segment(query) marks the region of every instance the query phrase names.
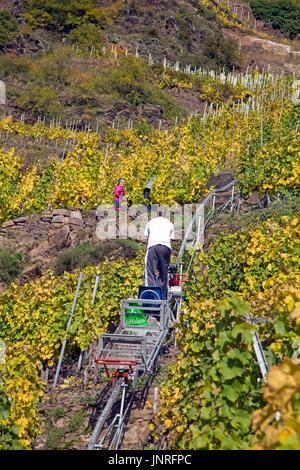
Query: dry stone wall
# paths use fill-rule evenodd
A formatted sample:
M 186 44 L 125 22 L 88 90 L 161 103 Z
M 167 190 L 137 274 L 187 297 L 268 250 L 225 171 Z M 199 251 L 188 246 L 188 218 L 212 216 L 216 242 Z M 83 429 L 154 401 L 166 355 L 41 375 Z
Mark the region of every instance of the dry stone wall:
M 99 241 L 97 237 L 96 227 L 104 215 L 103 211 L 99 208 L 97 209 L 84 211 L 79 209 L 65 209 L 59 208 L 52 211 L 44 211 L 38 214 L 21 217 L 5 222 L 0 227 L 0 247 L 6 248 L 15 252 L 20 252 L 26 254 L 34 261 L 43 261 L 48 254 L 52 255 L 56 252 L 68 247 L 74 247 L 81 243 L 86 242 Z M 246 199 L 238 201 L 241 212 L 247 212 L 250 208 L 257 205 L 260 199 L 258 193 L 255 192 Z M 217 202 L 221 204 L 230 198 L 231 188 L 226 194 L 222 193 L 217 196 Z
M 104 216 L 103 212 L 100 207 L 98 209 L 84 211 L 79 209 L 64 209 L 60 208 L 49 211 L 44 211 L 39 214 L 19 217 L 4 223 L 0 227 L 0 248 L 8 249 L 12 254 L 21 253 L 24 255 L 25 267 L 21 274 L 20 282 L 25 282 L 37 276 L 42 275 L 44 270 L 48 268 L 59 252 L 69 247 L 73 248 L 85 242 L 99 242 L 96 229 L 98 224 Z M 237 201 L 239 212 L 246 212 L 253 207 L 257 206 L 259 199 L 259 193 L 255 192 L 245 200 L 238 199 Z M 225 203 L 230 197 L 231 189 L 226 194 L 222 193 L 217 196 L 217 204 Z M 105 222 L 110 224 L 109 219 Z
M 8 249 L 12 253 L 21 253 L 25 255 L 26 267 L 22 274 L 24 281 L 37 275 L 39 270 L 49 265 L 49 263 L 56 255 L 60 251 L 69 247 L 74 247 L 81 243 L 91 241 L 95 241 L 97 224 L 101 217 L 101 214 L 95 210 L 83 211 L 76 209 L 55 209 L 52 211 L 44 211 L 38 214 L 15 218 L 2 224 L 0 228 L 0 247 Z

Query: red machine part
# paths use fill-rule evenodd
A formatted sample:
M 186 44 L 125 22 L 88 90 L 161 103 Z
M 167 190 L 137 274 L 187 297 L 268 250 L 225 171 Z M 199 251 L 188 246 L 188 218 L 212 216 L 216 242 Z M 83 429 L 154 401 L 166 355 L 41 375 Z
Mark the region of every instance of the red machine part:
M 109 366 L 110 365 L 119 365 L 120 367 L 125 366 L 129 366 L 130 373 L 134 373 L 133 366 L 137 365 L 137 361 L 135 360 L 128 360 L 124 361 L 116 359 L 96 358 L 95 361 L 97 364 L 105 366 L 104 367 L 108 377 L 110 377 Z M 116 377 L 123 377 L 128 378 L 129 374 L 128 369 L 127 371 L 119 370 L 117 369 L 114 374 L 113 376 Z
M 188 279 L 188 275 L 186 274 L 176 274 L 176 276 L 172 279 L 170 279 L 170 283 L 169 281 L 170 286 L 181 286 L 184 281 L 185 283 Z

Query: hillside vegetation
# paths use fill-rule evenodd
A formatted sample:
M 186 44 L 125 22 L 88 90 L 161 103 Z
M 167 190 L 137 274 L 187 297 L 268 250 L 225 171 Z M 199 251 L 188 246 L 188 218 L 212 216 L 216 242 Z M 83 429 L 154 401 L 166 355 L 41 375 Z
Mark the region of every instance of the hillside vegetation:
M 258 19 L 271 22 L 273 27 L 278 29 L 282 32 L 287 34 L 291 37 L 293 37 L 300 33 L 300 5 L 296 1 L 288 0 L 267 0 L 265 3 L 258 0 L 251 0 L 250 5 L 254 15 Z
M 279 48 L 274 54 L 275 43 L 269 46 L 267 41 L 275 39 L 271 35 L 253 29 L 254 8 L 249 21 L 240 19 L 232 5 L 208 1 L 174 1 L 170 3 L 161 1 L 104 1 L 94 0 L 73 2 L 32 0 L 27 2 L 20 1 L 17 8 L 11 2 L 11 13 L 1 9 L 0 22 L 0 48 L 1 52 L 0 77 L 7 85 L 7 113 L 19 118 L 23 115 L 31 122 L 39 117 L 49 120 L 54 117 L 64 122 L 76 120 L 81 127 L 89 121 L 98 119 L 105 124 L 123 120 L 145 118 L 153 124 L 161 119 L 168 125 L 192 111 L 203 108 L 198 86 L 193 85 L 188 91 L 175 84 L 158 89 L 162 76 L 161 67 L 157 68 L 154 64 L 177 64 L 182 71 L 187 67 L 220 70 L 245 70 L 258 64 L 261 69 L 274 62 L 275 69 L 289 71 L 289 61 L 297 71 L 297 57 L 287 52 L 286 59 Z M 144 58 L 144 64 L 132 68 L 126 61 L 127 52 Z M 261 45 L 256 45 L 256 59 L 252 52 L 251 38 L 261 37 Z M 289 41 L 287 48 L 297 48 L 297 32 L 293 41 Z M 282 33 L 282 38 L 276 40 L 279 47 L 287 40 Z M 248 41 L 248 48 L 240 45 Z M 256 2 L 257 7 L 265 2 Z M 290 31 L 287 24 L 284 31 Z M 250 8 L 247 2 L 244 6 Z
M 40 122 L 32 126 L 6 117 L 0 124 L 1 136 L 13 135 L 55 142 L 64 152 L 45 159 L 35 157 L 33 162 L 15 153 L 14 148 L 0 154 L 2 163 L 1 176 L 3 182 L 1 190 L 2 208 L 0 215 L 2 221 L 24 214 L 39 212 L 50 207 L 76 207 L 80 205 L 85 209 L 96 207 L 99 203 L 109 203 L 115 182 L 120 176 L 127 180 L 127 196 L 134 204 L 143 202 L 143 186 L 152 175 L 158 176 L 153 195 L 153 202 L 170 204 L 200 201 L 207 190 L 206 185 L 210 177 L 221 170 L 232 170 L 240 180 L 244 197 L 257 188 L 262 195 L 267 189 L 270 194 L 292 194 L 296 190 L 299 166 L 298 145 L 299 130 L 295 123 L 299 120 L 299 109 L 289 103 L 293 82 L 289 79 L 276 78 L 270 74 L 259 75 L 255 73 L 236 76 L 202 74 L 184 75 L 165 69 L 164 80 L 169 82 L 181 80 L 187 86 L 194 82 L 201 84 L 202 95 L 207 101 L 207 108 L 204 115 L 196 117 L 179 126 L 175 126 L 169 131 L 161 131 L 151 128 L 145 123 L 131 129 L 108 129 L 103 137 L 97 132 L 76 131 L 74 126 L 65 128 L 55 125 L 47 126 Z M 133 57 L 132 64 L 140 67 L 140 60 Z M 229 94 L 228 103 L 223 101 L 225 92 Z M 213 110 L 213 100 L 218 108 Z
M 158 177 L 151 193 L 152 201 L 176 209 L 184 204 L 201 202 L 212 188 L 210 181 L 225 174 L 239 180 L 239 202 L 256 193 L 258 200 L 253 211 L 245 215 L 234 212 L 223 213 L 223 219 L 211 219 L 213 235 L 204 252 L 195 250 L 177 329 L 177 359 L 168 372 L 168 379 L 161 385 L 160 410 L 150 423 L 154 448 L 214 450 L 300 449 L 299 280 L 299 222 L 300 112 L 295 85 L 298 76 L 250 66 L 238 43 L 229 36 L 274 41 L 274 36 L 255 30 L 250 17 L 241 19 L 229 2 L 201 1 L 102 2 L 95 0 L 70 2 L 29 0 L 5 3 L 7 10 L 0 11 L 0 79 L 6 82 L 7 105 L 0 110 L 0 230 L 3 238 L 11 221 L 23 216 L 45 213 L 51 209 L 97 209 L 101 204 L 112 205 L 113 188 L 120 177 L 125 178 L 128 204 L 143 204 L 143 187 L 150 177 Z M 56 392 L 49 393 L 71 310 L 79 274 L 83 271 L 83 282 L 68 338 L 65 355 L 70 363 L 95 342 L 100 334 L 119 323 L 121 299 L 136 295 L 142 282 L 145 247 L 133 241 L 132 256 L 104 260 L 100 241 L 99 247 L 80 245 L 65 253 L 55 269 L 22 285 L 13 281 L 22 266 L 22 256 L 17 252 L 12 255 L 0 247 L 0 281 L 6 284 L 0 296 L 0 449 L 32 449 L 43 427 L 38 407 Z M 257 17 L 272 23 L 279 44 L 288 47 L 297 42 L 297 3 L 286 0 L 270 1 L 264 6 L 255 0 L 243 4 Z M 254 330 L 258 333 L 270 368 L 266 382 L 262 381 L 252 344 Z M 84 390 L 95 385 L 80 374 L 67 380 Z M 91 301 L 95 277 L 101 273 L 100 287 L 93 305 Z M 282 14 L 279 21 L 274 11 L 282 10 L 288 4 L 289 15 Z M 186 265 L 192 253 L 186 252 L 184 259 Z M 248 323 L 250 313 L 255 321 Z

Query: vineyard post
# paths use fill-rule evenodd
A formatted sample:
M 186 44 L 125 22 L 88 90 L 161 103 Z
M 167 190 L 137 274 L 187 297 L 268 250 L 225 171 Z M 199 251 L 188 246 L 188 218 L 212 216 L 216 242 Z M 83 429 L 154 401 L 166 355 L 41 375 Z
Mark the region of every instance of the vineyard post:
M 61 169 L 65 154 L 67 146 L 68 141 L 66 141 L 63 153 L 61 159 L 60 164 L 57 175 L 53 190 L 51 196 L 47 209 L 50 210 L 52 201 L 55 191 L 58 180 L 60 173 Z
M 235 189 L 235 185 L 233 185 L 232 190 L 231 198 L 230 207 L 230 211 L 231 213 L 233 209 L 234 193 Z
M 153 411 L 154 415 L 156 415 L 158 410 L 158 405 L 159 391 L 159 387 L 155 387 L 154 392 L 154 396 Z
M 101 193 L 102 183 L 104 177 L 105 169 L 106 162 L 108 154 L 108 144 L 107 144 L 103 166 L 102 176 L 99 187 L 98 195 L 97 206 L 99 203 Z
M 214 213 L 215 209 L 216 196 L 214 193 L 212 204 L 212 210 Z
M 91 305 L 93 306 L 95 302 L 96 294 L 100 278 L 100 274 L 97 273 L 96 276 L 95 282 L 92 299 Z M 78 362 L 77 370 L 79 371 L 81 367 L 83 361 L 87 350 L 80 352 L 80 356 Z
M 6 112 L 5 114 L 6 96 L 6 86 L 4 81 L 0 80 L 0 109 L 1 113 L 0 118 L 1 118 L 5 117 Z
M 175 328 L 175 334 L 174 345 L 176 348 L 177 344 L 177 335 L 179 328 Z M 183 272 L 183 268 L 184 262 L 183 261 L 180 261 L 180 275 L 181 277 Z M 180 307 L 178 309 L 178 318 L 177 316 L 176 320 L 179 320 L 179 313 L 181 308 L 182 298 L 180 301 Z
M 166 159 L 167 151 L 167 143 L 168 135 L 168 131 L 166 131 L 165 142 L 164 155 L 164 159 Z
M 63 357 L 66 345 L 67 339 L 67 334 L 71 324 L 76 305 L 80 287 L 82 282 L 83 272 L 82 273 L 81 271 L 79 276 L 76 290 L 73 302 L 71 314 L 69 318 L 65 334 L 64 340 L 61 351 L 58 365 L 55 376 L 53 385 L 53 389 L 57 388 L 56 387 L 59 374 Z
M 261 149 L 263 152 L 263 111 L 261 114 Z

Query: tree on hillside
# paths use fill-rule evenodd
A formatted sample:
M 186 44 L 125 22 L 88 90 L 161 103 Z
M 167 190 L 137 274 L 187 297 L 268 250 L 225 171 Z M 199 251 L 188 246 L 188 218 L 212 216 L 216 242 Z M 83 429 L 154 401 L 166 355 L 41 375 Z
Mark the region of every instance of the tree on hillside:
M 204 43 L 204 56 L 211 61 L 211 66 L 215 65 L 216 67 L 223 68 L 230 71 L 233 67 L 237 68 L 241 67 L 242 57 L 237 45 L 234 41 L 229 38 L 225 38 L 220 34 L 214 34 L 208 36 Z

